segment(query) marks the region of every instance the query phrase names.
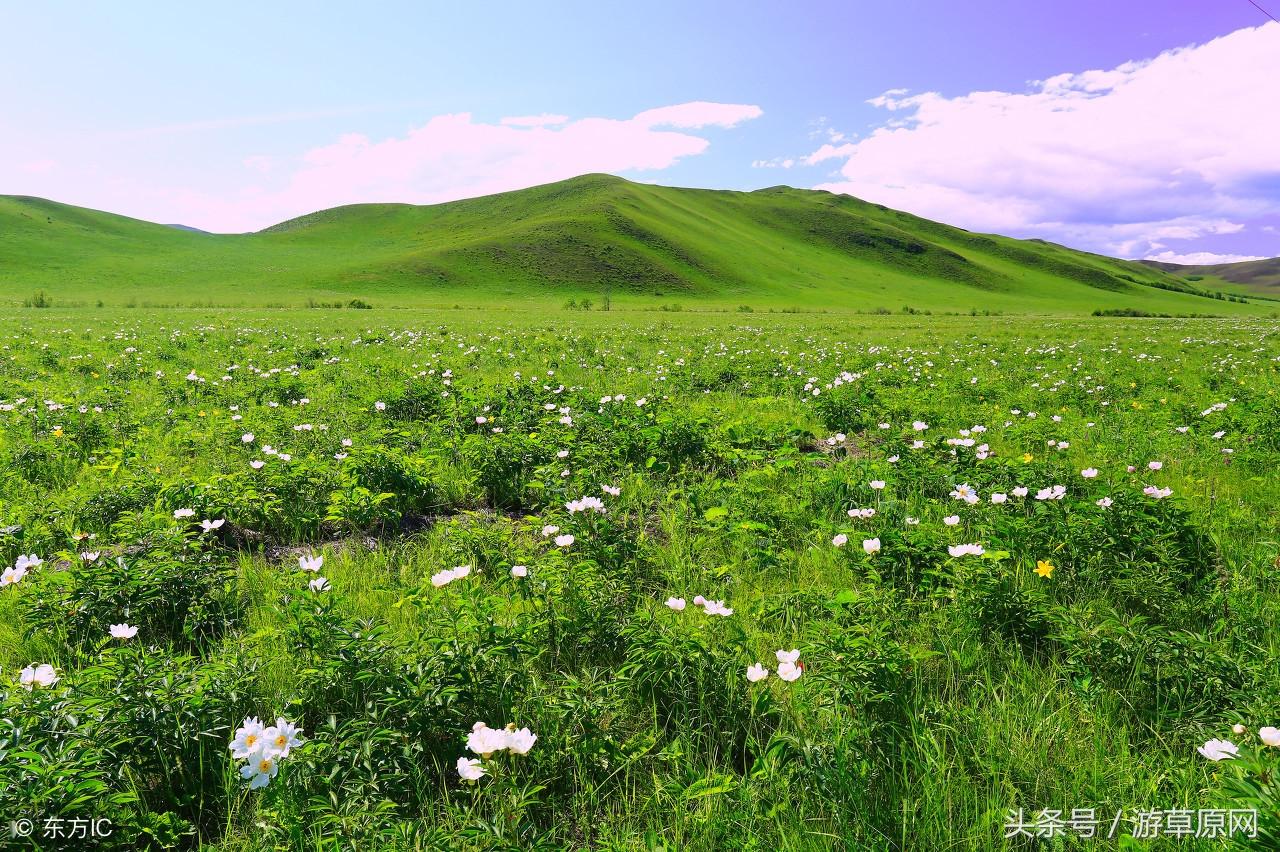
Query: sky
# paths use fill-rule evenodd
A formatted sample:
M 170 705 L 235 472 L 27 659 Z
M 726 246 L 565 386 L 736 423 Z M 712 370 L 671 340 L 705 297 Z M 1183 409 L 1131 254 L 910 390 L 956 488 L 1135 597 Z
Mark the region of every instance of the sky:
M 1280 26 L 1247 0 L 845 0 L 841 2 L 433 2 L 160 4 L 20 3 L 0 0 L 0 193 L 28 195 L 217 232 L 249 232 L 321 208 L 364 202 L 437 203 L 600 172 L 666 185 L 748 190 L 781 184 L 841 192 L 970 229 L 1045 239 L 1111 255 L 1209 263 L 1280 255 Z M 1279 18 L 1280 0 L 1256 0 Z

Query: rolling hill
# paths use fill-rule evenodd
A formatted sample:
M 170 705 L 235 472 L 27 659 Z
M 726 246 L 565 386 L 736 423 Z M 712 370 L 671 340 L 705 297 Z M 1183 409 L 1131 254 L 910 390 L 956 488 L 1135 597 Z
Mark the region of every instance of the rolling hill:
M 1253 293 L 1280 299 L 1280 258 L 1268 258 L 1260 260 L 1211 265 L 1183 265 L 1153 261 L 1142 261 L 1147 265 L 1201 286 L 1216 287 L 1233 284 L 1240 287 L 1226 287 L 1230 292 Z
M 363 300 L 379 307 L 550 304 L 589 297 L 598 304 L 607 291 L 617 307 L 679 303 L 684 306 L 864 310 L 997 311 L 1011 313 L 1078 314 L 1104 309 L 1176 314 L 1249 314 L 1274 307 L 1214 299 L 1209 287 L 1146 265 L 1080 252 L 1049 243 L 977 234 L 841 195 L 782 187 L 746 192 L 660 187 L 603 175 L 586 175 L 558 183 L 439 205 L 369 204 L 322 210 L 252 234 L 220 235 L 156 224 L 30 197 L 0 196 L 0 300 L 16 305 L 36 291 L 46 291 L 56 304 L 269 306 Z

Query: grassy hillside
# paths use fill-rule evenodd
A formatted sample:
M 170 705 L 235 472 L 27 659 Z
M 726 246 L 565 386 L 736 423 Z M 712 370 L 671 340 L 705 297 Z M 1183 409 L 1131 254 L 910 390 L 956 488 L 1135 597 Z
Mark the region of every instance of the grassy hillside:
M 1222 288 L 1232 292 L 1249 293 L 1272 298 L 1280 298 L 1280 258 L 1268 258 L 1261 260 L 1211 265 L 1184 265 L 1151 261 L 1143 261 L 1147 265 L 1201 286 Z
M 975 234 L 845 196 L 778 186 L 749 193 L 650 186 L 602 175 L 587 175 L 559 183 L 442 205 L 357 205 L 320 211 L 250 235 L 218 235 L 149 223 L 32 198 L 0 196 L 0 300 L 17 303 L 42 289 L 58 303 L 125 305 L 293 305 L 361 299 L 380 307 L 404 306 L 554 304 L 587 297 L 599 304 L 607 290 L 618 308 L 677 303 L 687 307 L 778 309 L 993 311 L 1016 313 L 1088 313 L 1098 309 L 1129 309 L 1172 314 L 1237 314 L 1262 308 L 1206 298 L 1206 288 L 1156 269 L 1041 242 Z

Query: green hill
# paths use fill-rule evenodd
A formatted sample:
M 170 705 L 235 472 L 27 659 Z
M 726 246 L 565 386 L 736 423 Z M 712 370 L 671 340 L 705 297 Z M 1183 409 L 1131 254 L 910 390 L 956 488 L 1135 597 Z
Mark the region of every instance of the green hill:
M 1222 287 L 1228 291 L 1280 299 L 1280 258 L 1268 258 L 1259 260 L 1210 265 L 1184 265 L 1154 261 L 1142 261 L 1147 265 L 1200 286 L 1213 287 Z
M 1056 314 L 1128 309 L 1171 314 L 1235 314 L 1272 308 L 1213 299 L 1208 289 L 1162 270 L 1040 242 L 976 234 L 848 197 L 780 186 L 751 192 L 685 189 L 638 184 L 607 175 L 588 175 L 554 184 L 440 205 L 370 204 L 323 210 L 252 234 L 220 235 L 156 224 L 33 198 L 0 195 L 0 300 L 15 304 L 43 289 L 58 304 L 103 302 L 109 305 L 294 305 L 362 300 L 380 306 L 555 304 L 586 297 L 598 303 L 608 291 L 617 307 L 678 303 L 688 307 L 876 310 L 991 311 Z

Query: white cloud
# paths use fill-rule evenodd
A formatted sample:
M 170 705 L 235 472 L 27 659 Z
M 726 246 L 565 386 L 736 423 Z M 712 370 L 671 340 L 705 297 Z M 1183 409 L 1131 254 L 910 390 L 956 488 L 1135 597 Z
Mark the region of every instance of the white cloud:
M 744 121 L 756 118 L 764 114 L 759 106 L 751 105 L 727 104 L 698 101 L 654 109 L 642 112 L 635 116 L 633 121 L 643 126 L 652 127 L 664 126 L 689 129 L 712 126 L 731 128 Z
M 795 164 L 795 159 L 781 156 L 766 160 L 762 159 L 753 160 L 751 164 L 752 168 L 776 168 L 791 169 Z
M 1186 265 L 1208 265 L 1234 263 L 1261 260 L 1266 258 L 1258 256 L 1231 254 L 1219 254 L 1205 251 L 1180 254 L 1170 251 L 1165 251 L 1157 254 L 1148 255 L 1145 259 L 1155 261 Z
M 1111 69 L 1053 76 L 1022 93 L 989 91 L 949 98 L 933 92 L 914 95 L 895 89 L 869 101 L 893 114 L 888 123 L 857 143 L 823 146 L 808 157 L 814 162 L 838 156 L 846 158 L 839 179 L 818 186 L 970 228 L 1065 240 L 1097 250 L 1142 257 L 1163 240 L 1184 240 L 1241 228 L 1248 220 L 1280 211 L 1280 24 L 1271 23 Z
M 838 145 L 827 143 L 812 153 L 803 158 L 803 162 L 807 165 L 814 165 L 827 160 L 851 156 L 856 149 L 856 145 L 852 143 L 846 143 Z

